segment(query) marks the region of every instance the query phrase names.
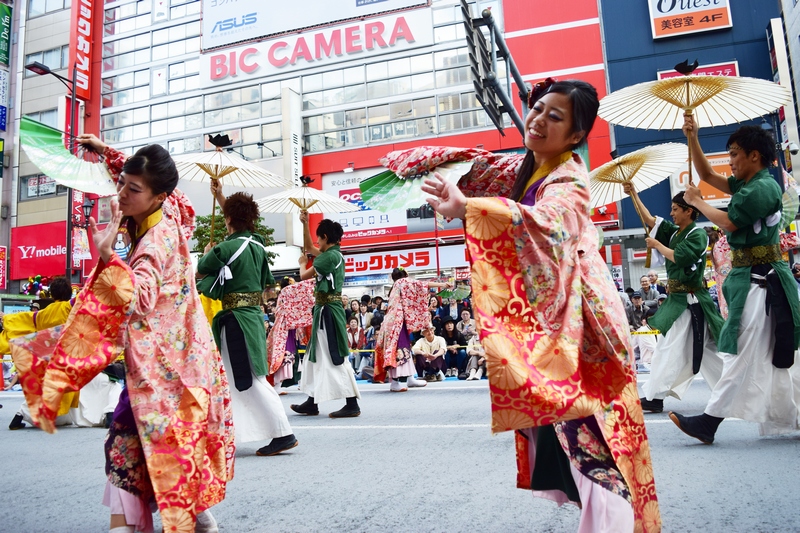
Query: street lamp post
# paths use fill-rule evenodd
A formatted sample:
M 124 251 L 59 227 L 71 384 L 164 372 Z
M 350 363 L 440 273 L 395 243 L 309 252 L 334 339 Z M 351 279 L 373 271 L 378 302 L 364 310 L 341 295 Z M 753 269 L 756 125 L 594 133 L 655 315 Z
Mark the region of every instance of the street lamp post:
M 39 75 L 51 75 L 55 77 L 69 90 L 70 96 L 70 116 L 69 149 L 70 153 L 75 154 L 77 150 L 76 135 L 77 124 L 76 85 L 76 72 L 77 70 L 73 64 L 71 80 L 54 72 L 48 66 L 36 61 L 25 66 L 26 69 Z M 73 224 L 72 201 L 73 189 L 68 187 L 67 190 L 67 203 L 68 213 L 66 227 L 67 231 L 66 240 L 66 270 L 67 278 L 72 284 L 73 276 L 72 253 L 72 228 Z

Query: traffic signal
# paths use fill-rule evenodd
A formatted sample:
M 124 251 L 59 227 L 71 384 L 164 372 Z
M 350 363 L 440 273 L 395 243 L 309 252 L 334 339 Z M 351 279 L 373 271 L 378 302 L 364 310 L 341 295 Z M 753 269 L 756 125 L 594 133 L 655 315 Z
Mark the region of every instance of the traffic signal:
M 492 68 L 492 61 L 485 37 L 480 27 L 483 19 L 472 19 L 470 9 L 466 0 L 461 0 L 461 6 L 466 36 L 470 66 L 476 97 L 499 132 L 504 136 L 502 110 L 498 104 L 494 89 L 495 74 Z

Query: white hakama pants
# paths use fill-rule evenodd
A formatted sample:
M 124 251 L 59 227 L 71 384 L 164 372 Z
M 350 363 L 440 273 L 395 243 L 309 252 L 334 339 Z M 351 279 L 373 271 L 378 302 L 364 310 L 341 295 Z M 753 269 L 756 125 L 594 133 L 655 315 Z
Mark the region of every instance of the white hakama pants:
M 766 316 L 766 289 L 751 283 L 741 318 L 738 337 L 738 354 L 721 353 L 724 366 L 721 378 L 714 388 L 704 413 L 719 418 L 735 417 L 759 423 L 760 436 L 794 431 L 800 429 L 800 410 L 800 360 L 796 351 L 793 366 L 787 369 L 775 368 L 772 364 L 772 354 L 775 341 L 774 315 Z M 780 334 L 792 335 L 791 330 Z
M 303 363 L 302 375 L 299 388 L 301 391 L 314 398 L 315 405 L 327 401 L 354 397 L 361 398 L 352 367 L 346 359 L 341 365 L 334 365 L 331 359 L 327 336 L 324 330 L 319 328 L 316 333 L 316 352 L 315 356 L 316 362 L 311 362 L 309 358 L 310 354 L 306 353 Z
M 665 336 L 658 342 L 653 356 L 649 379 L 641 388 L 647 400 L 658 399 L 662 400 L 668 396 L 672 396 L 680 400 L 695 377 L 692 366 L 693 352 L 693 333 L 690 310 L 686 309 L 676 320 Z M 723 369 L 723 362 L 706 322 L 704 336 L 703 355 L 699 371 L 712 390 L 719 380 Z
M 220 333 L 220 348 L 223 364 L 228 375 L 236 444 L 257 441 L 269 440 L 289 435 L 293 433 L 284 408 L 279 396 L 273 386 L 268 383 L 265 376 L 256 376 L 253 372 L 251 363 L 252 384 L 250 388 L 244 391 L 236 389 L 233 379 L 232 369 L 226 339 L 224 327 Z

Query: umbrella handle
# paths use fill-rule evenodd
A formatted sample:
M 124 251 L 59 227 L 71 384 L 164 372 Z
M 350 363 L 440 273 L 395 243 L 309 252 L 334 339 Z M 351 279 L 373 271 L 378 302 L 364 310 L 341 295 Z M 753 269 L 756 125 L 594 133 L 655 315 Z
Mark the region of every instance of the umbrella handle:
M 694 186 L 693 181 L 693 168 L 692 159 L 691 144 L 687 141 L 688 157 L 688 181 L 689 185 Z M 688 108 L 684 110 L 684 115 L 693 115 L 693 108 Z M 689 104 L 689 94 L 688 81 L 687 84 L 687 107 Z M 693 133 L 697 136 L 697 130 Z M 695 131 L 697 126 L 695 121 Z M 699 143 L 699 136 L 698 141 Z
M 214 227 L 215 217 L 216 201 L 216 197 L 212 195 L 212 208 L 210 228 L 210 243 L 213 247 L 214 243 Z

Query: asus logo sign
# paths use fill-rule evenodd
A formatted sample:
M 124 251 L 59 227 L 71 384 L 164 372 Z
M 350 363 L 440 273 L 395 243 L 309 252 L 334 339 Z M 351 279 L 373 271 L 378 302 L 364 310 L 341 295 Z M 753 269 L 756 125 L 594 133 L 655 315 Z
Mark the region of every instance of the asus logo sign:
M 217 21 L 212 30 L 212 34 L 218 31 L 222 32 L 249 25 L 257 22 L 257 13 L 251 13 L 242 16 L 240 21 L 235 18 L 231 18 Z

